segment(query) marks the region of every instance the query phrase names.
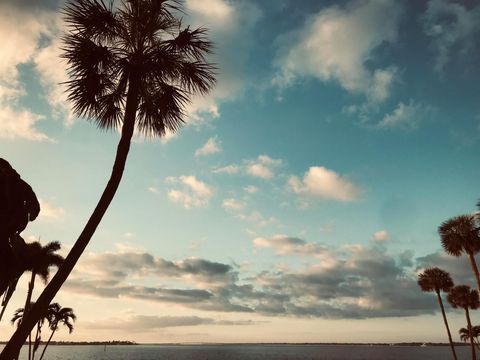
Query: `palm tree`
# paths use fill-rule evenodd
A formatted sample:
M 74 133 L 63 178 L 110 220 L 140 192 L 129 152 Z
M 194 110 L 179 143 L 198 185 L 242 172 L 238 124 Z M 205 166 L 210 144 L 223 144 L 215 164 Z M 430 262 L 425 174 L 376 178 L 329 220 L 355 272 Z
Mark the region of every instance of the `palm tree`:
M 474 338 L 474 342 L 478 350 L 480 350 L 479 342 L 478 340 L 478 336 L 480 336 L 480 326 L 476 325 L 477 326 L 472 326 L 472 334 Z M 466 342 L 470 340 L 469 330 L 466 328 L 460 328 L 459 331 L 461 341 Z
M 23 315 L 24 317 L 29 312 L 36 276 L 39 275 L 46 285 L 48 281 L 51 266 L 60 267 L 64 260 L 63 257 L 54 252 L 58 251 L 61 247 L 58 241 L 51 242 L 43 246 L 37 241 L 31 243 L 27 244 L 28 250 L 27 271 L 31 271 L 31 278 L 28 289 Z M 28 358 L 32 359 L 31 336 L 29 334 L 29 351 Z M 37 336 L 39 333 L 40 329 L 37 322 Z M 34 346 L 38 347 L 36 340 Z
M 447 292 L 451 289 L 454 285 L 449 273 L 441 269 L 436 267 L 432 268 L 427 268 L 424 272 L 419 274 L 418 279 L 418 284 L 423 292 L 430 292 L 434 291 L 436 293 L 438 302 L 441 310 L 444 322 L 446 328 L 453 357 L 456 360 L 457 358 L 451 334 L 446 316 L 440 291 Z
M 76 320 L 76 316 L 74 313 L 72 308 L 63 308 L 57 303 L 51 303 L 48 308 L 48 318 L 49 326 L 52 332 L 43 350 L 39 360 L 42 360 L 46 350 L 54 334 L 58 328 L 59 324 L 65 325 L 68 329 L 71 334 L 73 330 L 73 325 L 71 322 Z
M 29 358 L 31 357 L 33 360 L 41 341 L 41 329 L 45 321 L 49 319 L 47 313 L 44 313 L 41 318 L 37 321 L 36 328 L 36 332 L 34 342 L 33 354 L 31 354 L 31 342 L 29 339 Z M 21 326 L 22 321 L 25 314 L 24 308 L 20 308 L 15 311 L 11 321 L 13 325 L 17 322 L 17 327 Z M 34 303 L 29 304 L 33 305 Z
M 181 20 L 176 18 L 176 14 L 182 14 L 183 6 L 179 0 L 123 0 L 118 8 L 114 8 L 112 0 L 107 6 L 102 0 L 70 0 L 64 10 L 65 19 L 69 29 L 64 38 L 63 56 L 68 62 L 70 79 L 67 83 L 69 99 L 73 104 L 73 110 L 78 116 L 90 118 L 102 129 L 120 129 L 121 134 L 110 178 L 98 203 L 79 237 L 59 270 L 15 333 L 0 355 L 1 360 L 10 360 L 15 352 L 21 345 L 41 314 L 45 310 L 67 278 L 92 237 L 114 196 L 121 180 L 134 130 L 147 136 L 163 136 L 166 131 L 174 132 L 182 125 L 185 112 L 185 106 L 194 94 L 207 94 L 215 84 L 215 66 L 207 61 L 206 56 L 212 51 L 212 44 L 206 37 L 206 29 L 183 27 Z
M 452 288 L 447 296 L 447 301 L 455 308 L 460 308 L 464 309 L 467 321 L 468 328 L 470 341 L 472 350 L 472 360 L 476 360 L 476 356 L 473 338 L 474 338 L 472 326 L 469 313 L 469 309 L 476 309 L 480 307 L 480 302 L 477 290 L 472 290 L 469 286 L 465 285 L 460 285 Z
M 480 292 L 480 274 L 476 263 L 475 256 L 480 250 L 480 235 L 475 223 L 475 215 L 461 215 L 452 218 L 442 223 L 439 228 L 438 231 L 441 237 L 442 245 L 446 253 L 458 257 L 464 253 L 468 256 L 477 284 L 477 288 Z

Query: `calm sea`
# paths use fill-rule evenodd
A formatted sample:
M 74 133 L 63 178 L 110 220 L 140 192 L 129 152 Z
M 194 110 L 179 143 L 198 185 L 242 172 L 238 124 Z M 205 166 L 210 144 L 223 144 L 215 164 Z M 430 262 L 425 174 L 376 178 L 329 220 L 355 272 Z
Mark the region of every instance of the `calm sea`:
M 391 360 L 430 360 L 452 359 L 449 347 L 389 346 L 359 346 L 311 345 L 148 345 L 126 346 L 99 346 L 50 346 L 43 360 L 178 360 Z M 458 359 L 470 359 L 469 347 L 459 347 L 457 351 Z M 26 359 L 25 350 L 20 359 Z

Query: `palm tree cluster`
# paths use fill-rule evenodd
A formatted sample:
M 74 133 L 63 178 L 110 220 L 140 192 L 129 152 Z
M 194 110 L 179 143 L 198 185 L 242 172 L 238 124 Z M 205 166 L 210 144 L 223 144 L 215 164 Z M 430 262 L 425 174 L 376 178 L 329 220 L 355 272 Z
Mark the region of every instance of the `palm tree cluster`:
M 73 326 L 72 322 L 76 321 L 76 316 L 72 308 L 62 308 L 58 303 L 53 303 L 48 306 L 47 310 L 37 322 L 36 327 L 35 342 L 34 340 L 33 352 L 29 346 L 29 359 L 33 360 L 35 359 L 35 355 L 41 344 L 41 333 L 43 325 L 47 322 L 48 326 L 51 331 L 50 335 L 44 347 L 39 359 L 40 360 L 44 357 L 47 348 L 60 325 L 64 325 L 71 334 L 73 330 Z M 25 312 L 25 308 L 18 308 L 15 312 L 11 320 L 12 324 L 16 324 L 20 326 Z
M 468 214 L 456 216 L 443 222 L 438 229 L 441 240 L 442 247 L 447 254 L 457 257 L 463 255 L 467 256 L 469 262 L 475 279 L 478 291 L 467 285 L 459 285 L 455 286 L 449 273 L 437 267 L 428 268 L 418 275 L 418 283 L 422 291 L 429 292 L 435 292 L 439 304 L 446 329 L 453 357 L 456 360 L 457 356 L 455 350 L 442 299 L 441 292 L 447 293 L 447 300 L 453 308 L 459 308 L 464 310 L 467 323 L 467 327 L 459 329 L 460 339 L 463 341 L 469 341 L 471 346 L 472 359 L 476 360 L 476 347 L 479 348 L 478 337 L 480 334 L 480 326 L 473 326 L 471 321 L 470 310 L 477 310 L 480 306 L 480 276 L 476 261 L 475 256 L 480 250 L 480 237 L 479 213 L 474 214 Z M 480 200 L 477 205 L 480 212 Z
M 207 56 L 212 52 L 213 44 L 208 40 L 206 28 L 191 28 L 182 24 L 184 10 L 182 0 L 126 0 L 105 2 L 101 0 L 69 0 L 63 10 L 67 31 L 63 38 L 63 57 L 67 63 L 70 79 L 67 83 L 68 98 L 72 104 L 75 114 L 93 121 L 101 129 L 119 131 L 120 137 L 110 178 L 89 220 L 60 268 L 31 308 L 0 355 L 0 360 L 12 360 L 69 275 L 91 239 L 108 208 L 119 186 L 124 170 L 134 132 L 147 136 L 162 137 L 168 132 L 173 133 L 183 124 L 186 114 L 186 106 L 193 96 L 207 94 L 214 87 L 216 66 L 207 60 Z

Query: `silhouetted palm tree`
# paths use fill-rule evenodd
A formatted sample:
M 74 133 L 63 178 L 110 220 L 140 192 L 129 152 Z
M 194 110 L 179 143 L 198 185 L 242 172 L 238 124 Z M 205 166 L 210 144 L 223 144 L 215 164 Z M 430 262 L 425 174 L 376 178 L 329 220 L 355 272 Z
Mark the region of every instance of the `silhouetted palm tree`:
M 76 316 L 74 313 L 72 308 L 63 308 L 57 303 L 53 303 L 49 305 L 47 313 L 47 319 L 49 323 L 49 326 L 52 332 L 43 350 L 39 360 L 43 360 L 42 359 L 48 346 L 49 345 L 54 334 L 57 330 L 59 325 L 61 324 L 65 325 L 68 329 L 71 334 L 73 330 L 73 325 L 71 322 L 76 320 Z
M 27 270 L 31 272 L 31 281 L 30 279 L 23 315 L 25 316 L 29 311 L 33 293 L 35 281 L 37 274 L 46 284 L 49 277 L 51 267 L 53 266 L 60 267 L 64 260 L 63 257 L 55 253 L 61 248 L 59 241 L 49 242 L 43 247 L 40 242 L 36 241 L 28 244 L 28 251 Z M 31 335 L 29 335 L 29 354 L 28 358 L 32 359 L 31 339 Z M 35 351 L 35 347 L 38 348 L 37 337 L 36 335 L 34 345 L 34 353 Z M 37 321 L 37 336 L 39 333 L 40 329 Z
M 184 108 L 192 95 L 209 93 L 215 82 L 214 66 L 204 58 L 211 51 L 212 45 L 206 37 L 206 30 L 202 28 L 192 29 L 183 26 L 181 20 L 174 16 L 183 10 L 181 2 L 174 0 L 123 0 L 119 8 L 114 8 L 112 1 L 108 6 L 99 0 L 77 0 L 68 2 L 64 12 L 69 31 L 64 37 L 64 57 L 68 62 L 70 79 L 68 83 L 69 98 L 77 115 L 91 118 L 101 129 L 122 129 L 110 179 L 96 207 L 79 237 L 59 270 L 37 301 L 35 306 L 29 313 L 2 352 L 0 359 L 9 360 L 24 341 L 27 335 L 67 278 L 89 242 L 115 194 L 121 179 L 135 128 L 147 136 L 162 136 L 168 131 L 175 132 L 183 123 Z
M 464 309 L 467 322 L 467 327 L 469 331 L 469 335 L 472 351 L 472 360 L 476 360 L 476 356 L 473 338 L 474 338 L 472 326 L 469 313 L 469 309 L 476 309 L 480 307 L 480 302 L 477 290 L 472 290 L 469 286 L 465 285 L 460 285 L 452 288 L 447 296 L 448 302 L 455 308 L 460 308 Z
M 419 274 L 418 279 L 418 283 L 422 291 L 426 292 L 430 292 L 434 291 L 436 293 L 438 302 L 441 310 L 444 322 L 447 332 L 450 345 L 452 351 L 453 357 L 456 360 L 457 358 L 451 334 L 446 316 L 440 291 L 447 292 L 454 286 L 454 284 L 448 272 L 447 272 L 436 267 L 432 268 L 427 268 L 423 273 Z
M 476 325 L 477 326 L 472 326 L 472 334 L 474 338 L 474 342 L 478 350 L 479 349 L 480 350 L 479 342 L 478 340 L 478 336 L 480 336 L 480 326 Z M 467 328 L 461 328 L 459 331 L 461 341 L 466 342 L 470 340 L 470 336 L 469 331 Z
M 468 257 L 477 282 L 477 287 L 480 292 L 480 274 L 476 263 L 475 256 L 480 250 L 480 236 L 475 223 L 475 215 L 460 215 L 443 222 L 440 226 L 438 230 L 441 237 L 442 246 L 447 253 L 456 257 L 461 256 L 464 252 Z
M 48 314 L 45 312 L 37 322 L 36 327 L 36 332 L 34 342 L 33 353 L 31 353 L 31 339 L 29 339 L 29 347 L 28 352 L 29 350 L 28 356 L 33 360 L 36 352 L 40 344 L 41 340 L 41 329 L 45 321 L 48 320 Z M 15 312 L 11 320 L 12 324 L 17 323 L 17 327 L 19 327 L 25 314 L 24 308 L 18 308 Z M 18 359 L 18 354 L 16 358 Z M 33 305 L 34 303 L 29 304 Z

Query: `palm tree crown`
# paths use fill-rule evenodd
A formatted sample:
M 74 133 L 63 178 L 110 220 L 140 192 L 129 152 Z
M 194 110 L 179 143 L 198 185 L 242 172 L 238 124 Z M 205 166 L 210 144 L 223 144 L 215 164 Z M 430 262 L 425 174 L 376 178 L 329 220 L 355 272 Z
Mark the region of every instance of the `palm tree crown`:
M 42 278 L 42 279 L 46 284 L 49 278 L 50 267 L 55 266 L 60 267 L 64 260 L 64 259 L 61 255 L 54 253 L 62 247 L 58 241 L 49 242 L 43 247 L 40 242 L 37 241 L 27 244 L 28 248 L 28 252 L 27 271 L 31 271 Z
M 65 325 L 68 329 L 71 334 L 73 330 L 73 325 L 71 321 L 76 321 L 76 316 L 72 308 L 67 307 L 63 307 L 58 303 L 51 303 L 48 308 L 47 317 L 49 324 L 51 330 L 53 331 L 57 328 L 59 324 Z
M 452 288 L 447 296 L 447 301 L 455 308 L 472 309 L 476 309 L 480 307 L 480 302 L 479 297 L 477 291 L 470 288 L 470 286 L 464 285 L 459 285 Z
M 454 285 L 454 284 L 449 273 L 437 267 L 427 268 L 423 273 L 419 274 L 418 279 L 418 283 L 422 291 L 429 292 L 434 291 L 436 292 L 441 291 L 448 292 Z
M 71 80 L 67 82 L 69 98 L 73 103 L 73 109 L 78 115 L 93 119 L 99 128 L 110 129 L 119 127 L 123 121 L 129 90 L 135 88 L 138 106 L 136 116 L 136 125 L 139 131 L 145 135 L 162 136 L 167 130 L 175 132 L 183 122 L 184 108 L 190 96 L 196 93 L 206 93 L 213 87 L 215 80 L 213 75 L 214 65 L 206 61 L 205 56 L 211 52 L 213 44 L 205 39 L 206 28 L 192 29 L 188 27 L 182 29 L 182 22 L 173 15 L 182 12 L 181 2 L 174 0 L 124 0 L 120 8 L 114 8 L 111 1 L 109 5 L 97 0 L 79 0 L 68 4 L 64 11 L 69 31 L 64 38 L 64 56 L 67 60 Z
M 447 253 L 456 257 L 461 256 L 462 253 L 475 254 L 480 251 L 480 238 L 478 230 L 475 223 L 475 215 L 460 215 L 443 222 L 440 226 L 438 230 L 441 237 L 442 246 Z

